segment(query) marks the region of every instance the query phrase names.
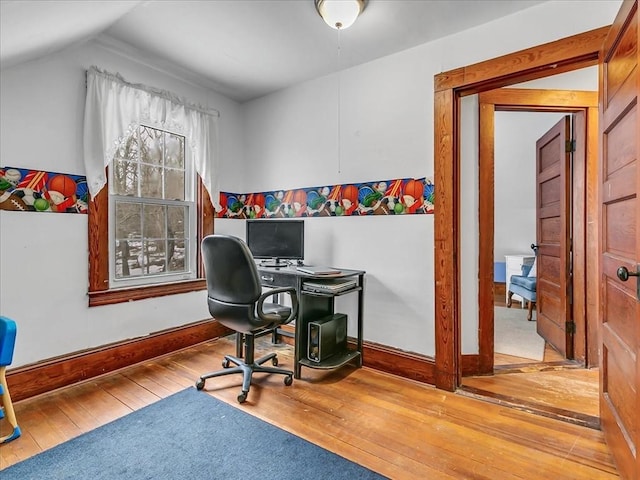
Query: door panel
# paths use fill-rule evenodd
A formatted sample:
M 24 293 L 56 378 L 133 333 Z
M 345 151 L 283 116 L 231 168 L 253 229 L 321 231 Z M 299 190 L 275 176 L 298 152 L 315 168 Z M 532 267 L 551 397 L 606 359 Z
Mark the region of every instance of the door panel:
M 620 475 L 626 479 L 636 479 L 640 474 L 640 460 L 637 449 L 640 445 L 639 419 L 640 403 L 640 358 L 639 354 L 640 332 L 640 301 L 637 297 L 637 277 L 629 277 L 625 282 L 617 276 L 618 267 L 626 267 L 632 274 L 640 269 L 640 205 L 638 199 L 640 182 L 637 97 L 640 89 L 640 76 L 638 72 L 638 0 L 624 2 L 605 42 L 600 59 L 601 130 L 600 187 L 601 196 L 600 225 L 600 329 L 601 335 L 600 396 L 600 415 L 605 438 L 615 459 Z
M 568 300 L 569 278 L 570 195 L 570 154 L 565 147 L 570 137 L 571 120 L 567 115 L 536 142 L 536 168 L 537 242 L 538 246 L 537 259 L 537 331 L 551 345 L 568 358 L 572 357 L 573 349 L 572 336 L 566 334 L 566 323 L 570 318 L 570 305 Z

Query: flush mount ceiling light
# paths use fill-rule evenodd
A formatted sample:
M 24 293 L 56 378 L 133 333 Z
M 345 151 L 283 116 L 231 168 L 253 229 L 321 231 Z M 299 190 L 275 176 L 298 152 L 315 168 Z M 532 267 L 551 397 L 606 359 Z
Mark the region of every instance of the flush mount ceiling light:
M 325 22 L 332 28 L 340 30 L 347 28 L 352 25 L 365 8 L 368 0 L 314 0 L 316 9 Z

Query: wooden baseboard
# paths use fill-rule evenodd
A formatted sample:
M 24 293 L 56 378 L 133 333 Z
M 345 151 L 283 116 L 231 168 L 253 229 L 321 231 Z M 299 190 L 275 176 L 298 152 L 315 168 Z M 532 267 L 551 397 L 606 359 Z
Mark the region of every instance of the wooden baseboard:
M 428 357 L 416 354 L 406 352 L 401 350 L 371 342 L 363 342 L 363 365 L 370 368 L 406 378 L 433 385 L 435 381 L 434 371 L 435 367 L 435 361 Z M 285 325 L 281 329 L 287 334 L 279 336 L 279 341 L 292 345 L 294 344 L 295 325 Z M 355 339 L 349 339 L 350 348 L 355 348 L 356 344 Z
M 13 369 L 7 372 L 6 378 L 13 401 L 18 401 L 44 393 L 145 361 L 209 340 L 232 333 L 230 329 L 223 326 L 213 319 L 209 319 L 183 326 L 162 331 L 138 338 L 104 346 Z
M 363 365 L 367 367 L 423 383 L 435 385 L 435 362 L 432 358 L 373 343 L 365 342 L 363 346 Z

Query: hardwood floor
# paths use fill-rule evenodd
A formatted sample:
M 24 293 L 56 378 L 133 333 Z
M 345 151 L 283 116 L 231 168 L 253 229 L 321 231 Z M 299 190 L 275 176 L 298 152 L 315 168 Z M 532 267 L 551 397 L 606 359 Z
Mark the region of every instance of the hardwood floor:
M 287 388 L 279 376 L 257 375 L 246 403 L 241 406 L 235 401 L 240 389 L 240 376 L 235 375 L 208 380 L 204 392 L 260 418 L 393 479 L 612 479 L 618 476 L 600 431 L 468 397 L 365 368 L 346 367 L 335 371 L 303 369 L 301 378 Z M 0 446 L 0 469 L 6 467 L 193 385 L 200 374 L 220 368 L 222 356 L 235 350 L 232 337 L 209 342 L 92 380 L 20 402 L 14 406 L 23 434 L 18 440 Z M 278 351 L 281 366 L 292 367 L 292 347 L 284 345 L 273 346 L 264 338 L 258 340 L 259 350 Z M 0 423 L 0 430 L 8 426 Z
M 547 343 L 543 360 L 538 362 L 529 359 L 510 356 L 496 353 L 494 357 L 494 376 L 463 377 L 461 389 L 470 396 L 508 406 L 593 428 L 599 428 L 599 369 L 587 369 L 577 363 L 567 360 Z M 496 306 L 505 306 L 504 293 L 497 290 L 493 301 Z

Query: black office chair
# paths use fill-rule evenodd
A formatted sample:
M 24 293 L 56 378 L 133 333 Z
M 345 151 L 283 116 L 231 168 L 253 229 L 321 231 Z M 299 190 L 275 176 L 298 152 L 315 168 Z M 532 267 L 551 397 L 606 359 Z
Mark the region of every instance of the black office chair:
M 245 352 L 245 362 L 236 356 L 226 355 L 222 363 L 224 370 L 203 374 L 196 383 L 196 389 L 203 390 L 206 379 L 236 373 L 243 373 L 242 393 L 236 398 L 240 404 L 245 402 L 250 388 L 253 372 L 273 373 L 285 375 L 284 384 L 288 386 L 293 383 L 293 371 L 275 368 L 278 364 L 277 356 L 273 352 L 254 361 L 254 342 L 255 336 L 269 331 L 280 325 L 288 323 L 296 318 L 298 310 L 298 301 L 295 287 L 276 288 L 263 293 L 258 271 L 250 250 L 243 241 L 235 237 L 224 235 L 209 235 L 203 239 L 201 247 L 207 283 L 209 310 L 213 318 L 235 331 L 239 342 L 244 338 Z M 266 303 L 267 298 L 280 293 L 289 294 L 291 301 L 291 307 L 274 303 Z M 263 366 L 270 359 L 273 367 Z M 229 368 L 230 363 L 236 364 L 234 368 Z

